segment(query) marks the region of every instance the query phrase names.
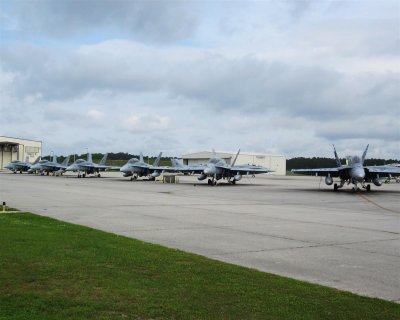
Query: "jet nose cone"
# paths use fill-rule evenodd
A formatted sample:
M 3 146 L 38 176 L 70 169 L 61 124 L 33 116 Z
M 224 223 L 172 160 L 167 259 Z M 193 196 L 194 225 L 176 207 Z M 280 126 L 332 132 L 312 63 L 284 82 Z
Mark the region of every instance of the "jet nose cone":
M 64 170 L 69 171 L 73 171 L 74 169 L 74 165 L 71 165 L 69 166 Z
M 125 165 L 120 168 L 120 172 L 127 172 L 128 171 L 128 167 L 129 166 Z
M 358 168 L 354 168 L 352 171 L 352 176 L 354 180 L 361 182 L 364 180 L 365 176 L 365 172 L 363 168 L 359 167 Z

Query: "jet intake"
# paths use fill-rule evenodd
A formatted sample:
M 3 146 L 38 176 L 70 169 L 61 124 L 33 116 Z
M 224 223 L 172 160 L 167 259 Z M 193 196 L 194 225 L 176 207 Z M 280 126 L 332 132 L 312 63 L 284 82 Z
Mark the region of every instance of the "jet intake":
M 207 175 L 203 173 L 199 176 L 198 175 L 198 180 L 201 181 L 207 178 Z
M 325 180 L 326 185 L 332 185 L 333 184 L 333 180 L 332 177 L 328 176 L 327 177 L 326 175 Z
M 373 185 L 380 186 L 382 185 L 382 180 L 378 177 L 376 178 L 375 178 L 371 181 L 375 184 Z
M 236 181 L 240 181 L 242 179 L 242 175 L 240 174 L 238 174 L 234 176 L 234 180 Z
M 156 172 L 154 172 L 150 175 L 154 178 L 158 177 L 159 175 L 160 177 L 160 172 L 154 171 Z

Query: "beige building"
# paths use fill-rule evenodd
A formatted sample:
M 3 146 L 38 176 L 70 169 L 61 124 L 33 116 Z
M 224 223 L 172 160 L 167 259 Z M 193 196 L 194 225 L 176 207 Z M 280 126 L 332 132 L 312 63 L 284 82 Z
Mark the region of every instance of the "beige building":
M 250 164 L 264 166 L 270 169 L 276 171 L 270 174 L 281 175 L 286 175 L 286 158 L 281 155 L 272 155 L 253 153 L 244 153 L 240 152 L 240 153 L 235 164 L 239 165 Z M 207 163 L 210 158 L 213 157 L 213 153 L 208 151 L 203 151 L 201 152 L 193 153 L 182 155 L 183 163 L 186 165 L 203 164 Z M 225 160 L 227 164 L 231 164 L 236 156 L 236 152 L 216 152 L 217 156 Z
M 42 142 L 34 140 L 22 139 L 10 137 L 0 136 L 0 170 L 2 170 L 4 166 L 15 160 L 26 161 L 27 158 L 29 162 L 35 161 L 37 157 L 41 156 L 42 148 Z

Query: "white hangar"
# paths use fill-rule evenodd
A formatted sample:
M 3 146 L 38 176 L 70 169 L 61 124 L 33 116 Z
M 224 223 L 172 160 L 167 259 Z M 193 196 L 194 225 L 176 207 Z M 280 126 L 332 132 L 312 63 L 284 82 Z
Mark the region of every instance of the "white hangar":
M 0 170 L 4 169 L 4 166 L 15 160 L 25 161 L 27 157 L 29 162 L 35 161 L 37 157 L 41 156 L 42 148 L 42 142 L 40 141 L 24 139 L 14 138 L 12 137 L 0 136 Z
M 253 153 L 244 153 L 240 152 L 236 162 L 237 165 L 250 164 L 264 166 L 270 169 L 276 171 L 270 174 L 281 175 L 286 175 L 286 158 L 282 155 L 273 155 Z M 182 155 L 183 163 L 186 165 L 203 164 L 207 163 L 210 158 L 213 157 L 213 153 L 208 151 L 203 151 L 201 152 L 191 153 Z M 221 158 L 225 160 L 227 164 L 231 164 L 235 157 L 237 152 L 217 152 L 216 155 Z

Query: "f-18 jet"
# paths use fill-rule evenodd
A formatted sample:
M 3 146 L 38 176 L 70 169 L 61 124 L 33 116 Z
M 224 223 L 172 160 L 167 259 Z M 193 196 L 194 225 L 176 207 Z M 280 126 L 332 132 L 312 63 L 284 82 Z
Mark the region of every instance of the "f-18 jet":
M 325 176 L 325 183 L 328 185 L 332 185 L 334 181 L 332 179 L 336 177 L 340 179 L 340 184 L 334 183 L 334 192 L 346 184 L 353 184 L 352 191 L 354 192 L 359 190 L 358 184 L 369 192 L 371 188 L 370 182 L 377 186 L 381 186 L 385 179 L 387 177 L 400 175 L 400 169 L 392 166 L 364 166 L 365 160 L 369 145 L 368 144 L 361 158 L 358 156 L 349 157 L 347 165 L 342 165 L 336 151 L 335 146 L 333 146 L 337 167 L 335 168 L 298 169 L 293 169 L 292 172 L 296 173 L 313 174 L 320 176 Z
M 116 170 L 120 167 L 108 166 L 105 165 L 107 158 L 108 154 L 106 153 L 100 161 L 99 164 L 93 163 L 92 157 L 92 153 L 88 153 L 87 160 L 82 159 L 78 159 L 72 164 L 66 168 L 66 171 L 78 172 L 78 178 L 85 178 L 87 174 L 92 174 L 97 175 L 97 178 L 101 176 L 100 172 L 103 171 L 112 170 Z
M 43 176 L 46 172 L 48 176 L 51 172 L 54 173 L 58 173 L 63 174 L 66 170 L 69 162 L 70 156 L 64 159 L 64 160 L 60 165 L 57 161 L 57 157 L 53 155 L 52 161 L 46 160 L 41 160 L 37 163 L 31 166 L 30 170 L 27 172 L 32 172 L 39 171 Z
M 142 153 L 140 153 L 140 159 L 135 158 L 131 158 L 125 165 L 120 168 L 120 171 L 124 173 L 123 176 L 126 177 L 131 177 L 131 181 L 133 180 L 137 180 L 138 177 L 143 177 L 143 176 L 147 177 L 151 180 L 153 180 L 161 174 L 164 170 L 169 167 L 160 167 L 159 164 L 161 158 L 162 152 L 160 153 L 153 163 L 152 165 L 144 162 Z
M 274 171 L 262 166 L 252 165 L 235 165 L 237 159 L 240 152 L 240 149 L 239 149 L 231 165 L 227 164 L 225 160 L 218 157 L 213 149 L 213 157 L 209 159 L 207 163 L 203 165 L 190 166 L 176 167 L 171 167 L 172 170 L 183 172 L 183 173 L 188 172 L 200 174 L 197 179 L 200 181 L 204 180 L 208 177 L 208 185 L 216 185 L 218 180 L 222 179 L 226 179 L 229 183 L 234 184 L 242 179 L 242 175 L 252 175 L 264 173 L 273 172 Z
M 20 172 L 22 175 L 22 172 L 26 172 L 30 169 L 32 165 L 36 164 L 40 159 L 40 157 L 37 158 L 33 163 L 29 163 L 28 159 L 30 158 L 26 157 L 26 161 L 24 162 L 19 160 L 15 160 L 8 164 L 9 165 L 4 166 L 4 168 L 8 169 L 14 173 Z

